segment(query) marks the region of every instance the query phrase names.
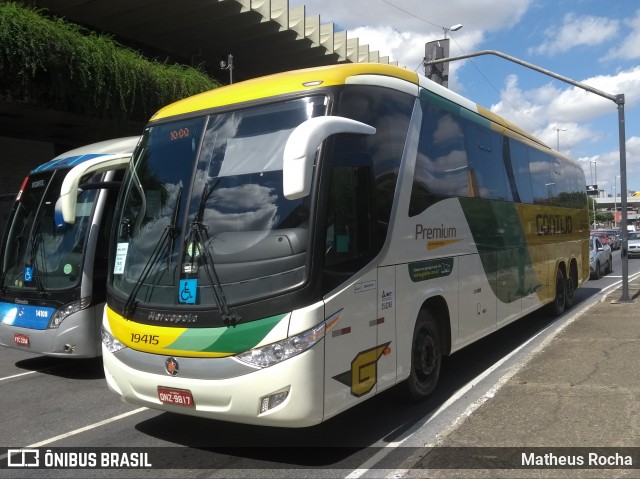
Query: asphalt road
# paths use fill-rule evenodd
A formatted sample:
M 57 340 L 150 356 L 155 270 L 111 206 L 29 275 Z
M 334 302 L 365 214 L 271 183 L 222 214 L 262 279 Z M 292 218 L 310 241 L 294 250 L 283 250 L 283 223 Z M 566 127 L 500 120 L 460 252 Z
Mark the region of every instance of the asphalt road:
M 439 387 L 430 400 L 414 406 L 405 401 L 400 388 L 394 388 L 316 427 L 301 429 L 283 429 L 248 426 L 177 415 L 133 406 L 121 402 L 106 386 L 101 360 L 69 360 L 39 356 L 16 350 L 0 349 L 0 464 L 6 465 L 8 448 L 37 448 L 43 450 L 96 454 L 99 462 L 101 451 L 117 451 L 119 447 L 136 453 L 149 452 L 149 460 L 166 468 L 158 470 L 138 469 L 0 469 L 0 477 L 155 477 L 351 477 L 385 477 L 385 473 L 398 467 L 410 454 L 413 447 L 420 447 L 460 418 L 469 405 L 498 382 L 505 368 L 515 365 L 552 329 L 558 320 L 536 312 L 445 359 Z M 614 253 L 614 272 L 598 280 L 590 281 L 577 292 L 577 303 L 571 311 L 579 310 L 612 285 L 621 280 L 620 251 Z M 629 260 L 629 275 L 640 270 L 640 260 Z

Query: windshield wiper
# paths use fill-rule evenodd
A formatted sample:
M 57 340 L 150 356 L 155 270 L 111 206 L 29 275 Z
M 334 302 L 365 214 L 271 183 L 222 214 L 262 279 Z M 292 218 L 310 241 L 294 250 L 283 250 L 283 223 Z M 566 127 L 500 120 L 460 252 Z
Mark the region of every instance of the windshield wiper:
M 215 300 L 220 310 L 221 316 L 224 322 L 228 326 L 234 326 L 240 322 L 241 317 L 232 311 L 227 300 L 215 267 L 215 263 L 205 244 L 203 233 L 204 232 L 208 240 L 208 226 L 204 225 L 203 220 L 206 202 L 213 192 L 222 178 L 218 178 L 214 185 L 208 190 L 206 182 L 201 194 L 198 210 L 196 216 L 190 226 L 191 228 L 187 245 L 195 237 L 197 248 L 199 248 L 203 257 L 202 263 L 204 267 L 208 280 L 212 287 L 212 292 Z M 195 254 L 191 256 L 191 270 L 192 272 Z
M 171 221 L 164 229 L 150 256 L 126 301 L 123 310 L 124 316 L 128 317 L 135 311 L 135 299 L 142 285 L 154 267 L 160 254 L 164 249 L 165 243 L 169 240 L 168 255 L 168 261 L 167 268 L 170 268 L 172 252 L 173 252 L 173 244 L 181 229 L 176 226 L 183 188 L 181 186 L 178 191 L 176 200 L 171 217 Z
M 37 290 L 43 296 L 49 295 L 48 294 L 40 278 L 40 269 L 38 265 L 37 256 L 42 235 L 39 230 L 42 221 L 38 221 L 32 231 L 32 239 L 29 262 L 28 264 L 31 269 L 31 274 Z

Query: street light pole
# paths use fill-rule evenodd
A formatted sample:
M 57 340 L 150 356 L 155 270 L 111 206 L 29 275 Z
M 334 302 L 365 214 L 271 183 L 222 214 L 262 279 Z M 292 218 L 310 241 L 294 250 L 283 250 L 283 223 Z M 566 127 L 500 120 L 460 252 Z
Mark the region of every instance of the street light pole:
M 517 58 L 495 50 L 483 50 L 454 57 L 444 58 L 424 62 L 425 67 L 432 64 L 455 61 L 483 55 L 495 55 L 534 70 L 562 81 L 610 100 L 616 103 L 618 111 L 619 146 L 620 166 L 621 188 L 621 221 L 625 227 L 621 230 L 622 242 L 622 295 L 619 302 L 631 302 L 628 289 L 628 282 L 627 227 L 627 199 L 626 195 L 627 189 L 626 160 L 625 127 L 625 117 L 624 113 L 625 95 L 621 94 L 612 95 L 595 88 L 542 68 Z
M 596 198 L 599 198 L 599 189 L 597 181 L 597 158 L 594 160 L 590 160 L 590 165 L 592 162 L 594 166 L 595 176 L 595 183 L 591 183 L 596 187 Z M 596 229 L 597 225 L 596 224 L 596 212 L 597 200 L 594 200 L 594 208 L 593 229 Z
M 613 187 L 614 193 L 614 229 L 617 225 L 617 219 L 616 221 L 617 213 L 617 178 L 620 176 L 616 176 L 615 178 L 614 176 L 614 183 Z
M 560 131 L 567 131 L 567 129 L 565 128 L 556 128 L 557 132 L 557 146 L 556 150 L 559 151 L 560 151 Z
M 456 31 L 460 30 L 463 26 L 462 24 L 456 24 L 450 27 L 442 27 L 444 32 L 444 39 L 448 38 L 447 37 L 447 33 L 450 31 Z

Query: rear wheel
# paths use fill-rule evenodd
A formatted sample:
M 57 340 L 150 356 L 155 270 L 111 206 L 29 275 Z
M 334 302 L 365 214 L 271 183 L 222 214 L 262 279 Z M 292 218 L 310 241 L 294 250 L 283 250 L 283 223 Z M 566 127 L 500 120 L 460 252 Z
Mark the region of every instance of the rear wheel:
M 594 279 L 600 279 L 601 277 L 601 266 L 599 261 L 596 261 L 594 277 Z
M 564 311 L 566 303 L 566 282 L 564 274 L 562 270 L 558 267 L 556 274 L 556 288 L 554 301 L 551 303 L 551 307 L 552 313 L 556 316 L 561 315 Z
M 439 329 L 436 321 L 428 311 L 422 310 L 419 315 L 415 326 L 412 343 L 410 375 L 406 382 L 407 391 L 410 399 L 416 402 L 424 400 L 435 388 L 437 384 L 441 367 L 442 359 L 442 354 Z
M 569 271 L 569 275 L 566 282 L 566 289 L 565 308 L 570 308 L 574 305 L 574 301 L 575 297 L 574 295 L 578 285 L 577 270 L 574 266 L 574 264 L 572 264 Z

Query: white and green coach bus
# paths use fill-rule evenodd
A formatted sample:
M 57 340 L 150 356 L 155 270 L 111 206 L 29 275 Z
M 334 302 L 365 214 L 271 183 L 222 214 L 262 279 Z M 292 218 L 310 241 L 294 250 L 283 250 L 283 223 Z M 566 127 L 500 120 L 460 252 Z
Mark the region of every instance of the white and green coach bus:
M 103 356 L 108 386 L 128 402 L 173 412 L 251 424 L 298 427 L 317 424 L 401 382 L 412 400 L 426 398 L 437 384 L 443 358 L 544 305 L 557 315 L 572 303 L 574 292 L 589 276 L 589 230 L 584 173 L 578 164 L 483 108 L 411 71 L 387 65 L 354 64 L 295 71 L 233 84 L 174 103 L 159 111 L 149 122 L 122 185 L 114 228 L 103 329 Z

